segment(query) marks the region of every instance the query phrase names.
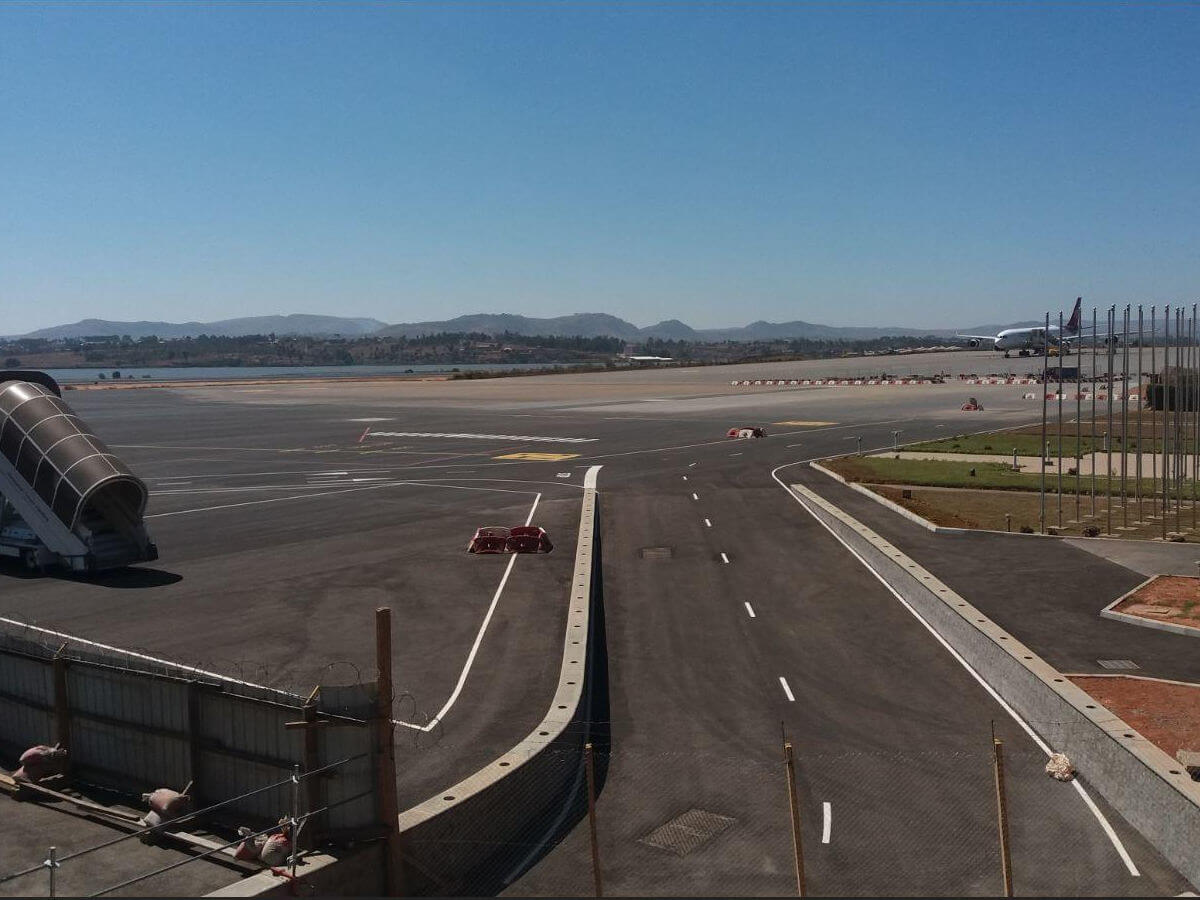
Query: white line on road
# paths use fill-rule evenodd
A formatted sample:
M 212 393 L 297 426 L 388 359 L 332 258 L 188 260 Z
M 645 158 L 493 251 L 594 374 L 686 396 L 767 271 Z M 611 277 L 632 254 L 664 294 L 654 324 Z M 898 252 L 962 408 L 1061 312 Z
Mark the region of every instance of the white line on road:
M 452 694 L 441 709 L 421 730 L 427 732 L 435 728 L 456 702 L 464 686 L 485 633 L 494 613 L 505 586 L 513 569 L 518 555 L 511 556 L 472 646 Z M 535 497 L 525 523 L 529 526 L 542 495 L 538 493 Z
M 779 676 L 779 681 L 789 702 L 795 702 L 794 696 L 786 680 L 783 676 Z
M 823 813 L 822 844 L 830 844 L 831 824 L 831 803 L 827 801 L 822 803 Z
M 167 481 L 163 482 L 159 482 L 157 486 L 160 487 L 165 487 L 187 485 L 191 483 L 191 481 Z
M 692 499 L 694 500 L 698 500 L 698 494 L 694 492 L 692 494 Z
M 698 464 L 695 462 L 691 462 L 693 463 L 689 463 L 689 468 L 694 467 Z
M 825 522 L 816 513 L 801 496 L 790 488 L 777 475 L 780 470 L 798 464 L 790 463 L 778 467 L 771 472 L 771 477 L 884 586 L 968 672 L 1017 723 L 1046 755 L 1050 756 L 1053 751 L 1031 727 L 939 632 L 865 559 Z M 1072 785 L 1097 820 L 1124 863 L 1131 876 L 1140 877 L 1140 872 L 1113 828 L 1088 793 L 1077 780 L 1072 780 Z
M 785 449 L 790 449 L 801 446 L 803 445 L 799 443 L 796 443 L 792 444 L 786 445 Z
M 750 603 L 747 600 L 744 605 L 750 618 L 757 618 L 754 610 Z
M 682 480 L 688 481 L 688 476 L 684 475 L 682 476 Z
M 711 528 L 712 526 L 710 519 L 706 518 L 704 520 L 706 527 L 707 527 Z
M 592 438 L 539 436 L 517 435 L 462 433 L 435 433 L 372 431 L 370 437 L 410 437 L 495 440 L 530 442 L 561 443 L 590 443 L 599 440 Z
M 730 561 L 726 553 L 722 552 L 720 555 L 722 560 L 725 564 L 729 564 Z

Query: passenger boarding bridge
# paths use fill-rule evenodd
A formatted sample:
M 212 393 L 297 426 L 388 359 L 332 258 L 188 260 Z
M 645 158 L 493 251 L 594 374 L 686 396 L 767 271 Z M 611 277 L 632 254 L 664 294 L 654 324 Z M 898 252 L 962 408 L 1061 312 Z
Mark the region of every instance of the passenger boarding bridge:
M 157 549 L 147 535 L 142 519 L 147 503 L 148 489 L 63 401 L 58 384 L 47 374 L 33 371 L 0 371 L 0 555 L 19 559 L 27 568 L 40 569 L 59 564 L 77 572 L 92 572 L 157 559 Z

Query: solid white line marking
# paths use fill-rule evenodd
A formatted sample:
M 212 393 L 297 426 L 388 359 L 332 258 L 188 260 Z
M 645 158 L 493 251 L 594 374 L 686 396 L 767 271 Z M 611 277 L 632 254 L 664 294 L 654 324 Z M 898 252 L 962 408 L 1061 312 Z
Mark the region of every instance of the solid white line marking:
M 157 486 L 160 487 L 166 487 L 187 485 L 191 483 L 191 481 L 166 481 L 162 482 L 159 482 Z
M 352 418 L 345 421 L 360 423 L 370 423 L 387 421 L 391 421 L 391 418 L 377 417 L 363 417 L 359 418 Z
M 422 730 L 427 732 L 433 729 L 444 718 L 456 701 L 461 693 L 482 641 L 516 561 L 518 554 L 513 554 L 510 559 L 479 629 L 455 687 L 446 703 Z M 542 495 L 537 493 L 524 525 L 529 525 Z
M 786 680 L 783 676 L 779 676 L 779 681 L 789 702 L 795 702 L 795 698 Z
M 712 526 L 710 519 L 706 518 L 704 520 L 706 527 L 707 527 L 711 528 Z
M 778 467 L 771 472 L 772 478 L 824 528 L 884 586 L 968 672 L 1020 726 L 1047 756 L 1052 755 L 1052 750 L 1031 727 L 997 692 L 891 585 L 880 573 L 827 524 L 816 513 L 801 496 L 787 486 L 777 475 L 778 470 L 798 464 L 790 463 Z M 1072 785 L 1096 818 L 1132 876 L 1140 877 L 1139 871 L 1107 819 L 1077 780 L 1072 780 Z
M 328 471 L 326 472 L 311 473 L 308 477 L 335 476 L 346 476 L 350 474 L 348 471 Z
M 554 443 L 584 443 L 595 442 L 599 439 L 589 438 L 491 434 L 461 433 L 439 433 L 375 431 L 370 433 L 370 437 L 413 437 L 492 440 L 519 441 Z
M 831 803 L 827 801 L 822 803 L 823 813 L 822 844 L 830 844 L 831 826 Z
M 720 555 L 722 560 L 725 564 L 729 564 L 730 561 L 726 553 L 722 552 Z
M 756 618 L 755 612 L 750 603 L 748 601 L 743 603 L 750 618 Z
M 693 492 L 692 494 L 692 498 L 693 500 L 697 500 L 699 499 L 697 493 Z
M 801 446 L 803 445 L 799 443 L 794 443 L 796 444 L 792 444 L 786 445 L 785 449 L 790 449 Z

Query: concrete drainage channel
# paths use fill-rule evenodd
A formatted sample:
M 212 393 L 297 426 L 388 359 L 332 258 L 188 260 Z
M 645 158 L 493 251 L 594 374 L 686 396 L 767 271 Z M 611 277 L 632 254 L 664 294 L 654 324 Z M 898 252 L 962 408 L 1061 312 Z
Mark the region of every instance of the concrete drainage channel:
M 607 722 L 607 676 L 596 477 L 600 466 L 593 466 L 586 474 L 559 683 L 551 706 L 541 723 L 521 742 L 466 779 L 399 815 L 405 894 L 490 895 L 500 891 L 527 870 L 587 810 L 584 783 L 584 745 L 591 740 L 596 746 L 598 761 L 607 757 L 607 735 L 594 729 L 592 722 Z
M 802 505 L 874 569 L 999 695 L 1036 729 L 1042 739 L 1054 749 L 1069 754 L 1083 776 L 1132 825 L 1146 837 L 1192 884 L 1200 884 L 1200 801 L 1200 786 L 1168 755 L 1067 680 L 1064 676 L 896 547 L 802 484 L 789 486 Z

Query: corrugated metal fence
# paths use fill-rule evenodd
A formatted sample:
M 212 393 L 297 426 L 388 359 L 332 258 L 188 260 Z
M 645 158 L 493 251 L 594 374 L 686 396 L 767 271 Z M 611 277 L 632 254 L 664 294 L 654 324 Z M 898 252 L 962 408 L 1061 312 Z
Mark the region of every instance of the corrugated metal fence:
M 374 684 L 322 689 L 315 701 L 130 653 L 71 640 L 54 632 L 0 622 L 0 753 L 10 769 L 27 746 L 60 743 L 69 748 L 72 780 L 135 795 L 165 786 L 179 790 L 189 783 L 196 808 L 234 799 L 222 808 L 220 818 L 272 824 L 293 807 L 289 784 L 243 796 L 266 785 L 287 781 L 298 764 L 307 772 L 348 759 L 325 776 L 306 779 L 307 809 L 328 808 L 316 829 L 329 839 L 361 835 L 378 825 L 373 730 L 368 723 L 375 701 Z

